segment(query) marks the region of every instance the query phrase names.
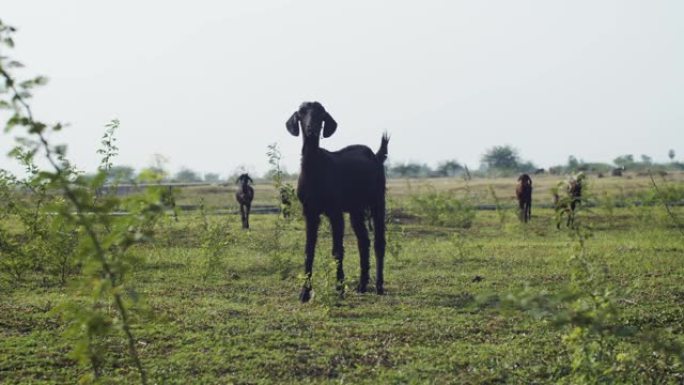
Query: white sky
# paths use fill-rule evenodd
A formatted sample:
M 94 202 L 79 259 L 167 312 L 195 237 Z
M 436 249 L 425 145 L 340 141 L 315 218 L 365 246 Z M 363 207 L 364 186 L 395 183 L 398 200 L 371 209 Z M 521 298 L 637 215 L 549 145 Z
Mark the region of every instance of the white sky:
M 377 148 L 383 130 L 391 132 L 390 159 L 394 162 L 412 160 L 433 164 L 452 158 L 476 168 L 483 151 L 494 145 L 509 144 L 519 149 L 522 156 L 544 167 L 565 162 L 570 154 L 588 161 L 609 161 L 622 153 L 647 154 L 662 162 L 673 147 L 680 158 L 684 151 L 684 6 L 683 0 L 453 1 L 298 1 L 290 0 L 234 1 L 66 1 L 4 0 L 2 7 L 3 22 L 19 27 L 13 57 L 27 65 L 31 73 L 49 76 L 51 83 L 39 91 L 33 103 L 36 115 L 42 120 L 72 123 L 60 139 L 69 143 L 70 156 L 82 169 L 93 170 L 99 162 L 95 152 L 107 120 L 120 118 L 118 163 L 141 167 L 151 164 L 154 153 L 166 155 L 172 172 L 183 166 L 202 172 L 219 172 L 223 177 L 242 165 L 259 172 L 267 170 L 266 145 L 279 142 L 289 171 L 298 169 L 301 140 L 287 134 L 284 122 L 303 100 L 320 100 L 340 125 L 335 136 L 320 143 L 331 151 L 357 142 Z M 0 141 L 0 150 L 7 152 L 11 139 L 5 134 Z M 11 161 L 2 157 L 0 167 L 12 168 Z

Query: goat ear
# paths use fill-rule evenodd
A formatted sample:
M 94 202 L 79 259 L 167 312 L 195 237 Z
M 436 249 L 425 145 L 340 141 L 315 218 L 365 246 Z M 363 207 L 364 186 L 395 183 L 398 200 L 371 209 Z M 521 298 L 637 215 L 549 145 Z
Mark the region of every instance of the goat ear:
M 289 132 L 294 136 L 298 136 L 300 131 L 299 124 L 299 117 L 298 112 L 294 112 L 292 116 L 286 121 L 286 127 Z
M 330 114 L 326 112 L 325 115 L 324 121 L 323 138 L 327 138 L 333 135 L 334 132 L 336 131 L 337 125 L 336 121 L 332 118 Z

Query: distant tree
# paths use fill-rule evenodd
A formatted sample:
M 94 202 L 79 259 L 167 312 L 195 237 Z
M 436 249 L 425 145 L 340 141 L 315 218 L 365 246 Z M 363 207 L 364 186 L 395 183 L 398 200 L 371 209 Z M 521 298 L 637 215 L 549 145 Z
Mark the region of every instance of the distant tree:
M 518 165 L 517 170 L 521 172 L 533 172 L 538 168 L 530 161 L 526 161 L 524 162 L 520 162 Z
M 285 168 L 281 166 L 280 174 L 281 173 L 280 177 L 282 180 L 286 180 L 290 181 L 298 179 L 298 173 L 289 173 Z M 269 180 L 273 179 L 275 175 L 275 169 L 270 169 L 264 173 L 260 178 L 263 179 Z M 238 175 L 229 176 L 228 180 L 235 181 Z
M 168 158 L 161 154 L 155 153 L 152 157 L 152 163 L 153 165 L 143 169 L 139 172 L 138 179 L 144 182 L 158 182 L 162 181 L 167 180 L 169 174 L 166 170 L 166 165 L 168 162 Z
M 415 178 L 422 177 L 427 177 L 433 174 L 433 172 L 427 164 L 422 164 L 410 162 L 403 164 L 396 164 L 392 165 L 389 169 L 389 173 L 391 177 Z
M 250 167 L 244 164 L 240 164 L 231 171 L 233 172 L 228 173 L 226 180 L 230 182 L 231 183 L 235 183 L 240 175 L 246 173 L 252 176 L 256 175 L 256 172 Z
M 111 182 L 115 181 L 116 182 L 131 183 L 135 178 L 135 168 L 128 166 L 113 166 L 108 172 L 108 181 Z
M 503 146 L 495 146 L 486 151 L 482 158 L 482 163 L 486 165 L 488 169 L 509 170 L 515 170 L 519 168 L 520 160 L 517 150 L 507 145 Z
M 580 163 L 576 157 L 572 155 L 571 154 L 568 158 L 567 165 L 567 169 L 573 171 L 578 169 L 580 165 Z
M 179 182 L 188 183 L 199 182 L 203 181 L 199 174 L 192 170 L 187 168 L 183 168 L 176 173 L 173 179 L 174 181 Z
M 454 160 L 449 160 L 439 164 L 435 172 L 436 176 L 447 177 L 452 177 L 458 174 L 463 171 L 463 166 Z
M 469 169 L 467 165 L 464 165 L 464 178 L 467 182 L 468 181 L 472 179 L 472 176 Z
M 210 183 L 218 183 L 220 180 L 220 175 L 215 173 L 208 173 L 204 175 L 204 181 Z
M 169 161 L 169 159 L 165 156 L 161 154 L 157 153 L 156 153 L 152 155 L 152 163 L 153 165 L 149 168 L 155 168 L 159 170 L 164 170 L 166 165 Z
M 641 160 L 644 164 L 648 165 L 652 164 L 652 157 L 651 157 L 647 155 L 643 154 L 641 156 Z
M 670 149 L 668 152 L 668 156 L 671 161 L 674 161 L 675 156 L 675 152 L 674 149 Z
M 619 156 L 613 160 L 613 163 L 617 166 L 621 167 L 625 167 L 629 165 L 633 165 L 634 163 L 634 159 L 633 155 L 629 154 L 625 154 L 627 155 L 623 155 Z
M 580 160 L 579 164 L 578 165 L 573 171 L 589 171 L 589 165 Z
M 586 171 L 599 173 L 603 173 L 605 174 L 610 172 L 614 167 L 609 164 L 597 162 L 582 162 L 578 171 Z
M 549 167 L 549 174 L 554 175 L 558 175 L 562 174 L 565 168 L 565 167 L 561 165 L 557 165 L 555 166 Z
M 143 169 L 139 172 L 138 179 L 143 182 L 160 182 L 166 180 L 168 176 L 167 172 L 162 168 L 151 166 L 153 167 L 148 167 Z

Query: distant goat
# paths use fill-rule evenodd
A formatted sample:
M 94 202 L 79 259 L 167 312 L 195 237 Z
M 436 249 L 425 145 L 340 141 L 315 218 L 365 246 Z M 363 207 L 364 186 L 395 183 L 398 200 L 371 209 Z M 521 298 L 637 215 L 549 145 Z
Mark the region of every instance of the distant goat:
M 560 182 L 554 194 L 554 204 L 558 217 L 557 224 L 557 228 L 560 228 L 560 222 L 565 214 L 567 217 L 566 226 L 570 226 L 574 223 L 576 206 L 582 202 L 582 192 L 585 175 L 582 171 L 580 173 L 572 177 L 567 182 Z M 559 194 L 561 188 L 565 188 L 565 195 L 562 199 Z
M 242 223 L 242 227 L 245 229 L 249 229 L 249 217 L 251 209 L 251 204 L 253 200 L 254 196 L 254 189 L 249 185 L 254 182 L 247 173 L 243 173 L 237 178 L 236 182 L 239 186 L 235 194 L 236 199 L 240 206 L 240 211 Z
M 336 131 L 337 123 L 319 102 L 304 102 L 286 122 L 287 130 L 294 136 L 298 136 L 301 128 L 303 135 L 303 141 L 300 176 L 298 181 L 297 196 L 302 205 L 306 226 L 305 268 L 306 280 L 300 294 L 300 301 L 305 302 L 310 300 L 312 287 L 311 278 L 321 213 L 330 219 L 333 240 L 332 253 L 337 261 L 337 289 L 341 292 L 344 287 L 344 279 L 343 260 L 344 212 L 349 213 L 352 226 L 357 238 L 360 257 L 360 279 L 357 292 L 366 292 L 369 281 L 369 255 L 370 239 L 364 222 L 366 210 L 370 210 L 374 225 L 374 245 L 376 261 L 376 293 L 384 294 L 384 279 L 383 272 L 386 241 L 385 236 L 385 204 L 386 178 L 383 164 L 387 157 L 389 137 L 385 134 L 382 138 L 380 148 L 376 154 L 365 145 L 352 145 L 335 152 L 328 151 L 319 147 L 321 131 L 324 138 L 330 137 Z
M 520 216 L 520 221 L 527 223 L 531 217 L 532 193 L 532 181 L 531 177 L 527 174 L 523 174 L 519 176 L 518 181 L 516 188 L 516 196 L 519 204 Z

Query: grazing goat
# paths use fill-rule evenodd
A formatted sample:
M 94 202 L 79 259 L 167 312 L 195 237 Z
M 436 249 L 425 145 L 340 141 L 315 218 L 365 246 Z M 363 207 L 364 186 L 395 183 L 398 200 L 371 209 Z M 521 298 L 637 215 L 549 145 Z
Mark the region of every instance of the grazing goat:
M 576 206 L 582 202 L 582 194 L 583 184 L 585 177 L 584 173 L 580 172 L 580 173 L 572 177 L 566 182 L 560 182 L 558 187 L 554 193 L 554 204 L 557 214 L 557 228 L 560 228 L 560 224 L 563 216 L 567 214 L 566 226 L 571 226 L 574 222 Z M 560 187 L 565 187 L 566 196 L 562 200 L 559 194 Z
M 520 220 L 525 223 L 528 222 L 531 217 L 532 193 L 532 181 L 531 177 L 527 174 L 523 174 L 519 176 L 518 181 L 516 188 L 516 196 L 519 204 L 520 214 Z
M 332 253 L 337 261 L 337 290 L 342 294 L 344 287 L 343 257 L 344 213 L 349 213 L 352 227 L 357 238 L 360 257 L 360 279 L 357 291 L 362 293 L 367 291 L 369 280 L 369 253 L 370 241 L 365 222 L 366 211 L 370 210 L 374 225 L 374 245 L 376 261 L 376 293 L 384 294 L 384 279 L 383 272 L 386 241 L 385 236 L 385 204 L 386 178 L 383 164 L 387 157 L 389 137 L 385 134 L 382 138 L 380 148 L 376 154 L 365 145 L 352 145 L 335 152 L 328 151 L 319 147 L 321 131 L 324 138 L 330 137 L 336 131 L 337 123 L 319 102 L 304 102 L 286 122 L 286 128 L 294 136 L 298 136 L 301 128 L 303 136 L 303 144 L 301 158 L 301 170 L 298 182 L 297 195 L 303 207 L 303 213 L 306 225 L 305 270 L 306 280 L 299 295 L 302 303 L 310 300 L 312 287 L 311 280 L 316 243 L 321 213 L 329 218 L 333 240 Z
M 236 179 L 236 184 L 239 184 L 239 187 L 235 194 L 236 199 L 240 206 L 240 211 L 242 223 L 242 227 L 245 229 L 249 229 L 249 216 L 251 208 L 251 204 L 253 200 L 254 196 L 254 189 L 249 185 L 253 182 L 251 178 L 247 173 L 243 173 Z

